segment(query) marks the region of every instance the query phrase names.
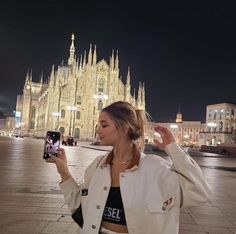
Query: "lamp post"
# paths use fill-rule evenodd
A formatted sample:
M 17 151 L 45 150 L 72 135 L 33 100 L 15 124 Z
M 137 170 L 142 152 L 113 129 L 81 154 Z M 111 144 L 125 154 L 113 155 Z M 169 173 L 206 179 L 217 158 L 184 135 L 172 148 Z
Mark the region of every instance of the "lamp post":
M 56 132 L 58 129 L 59 116 L 61 116 L 61 112 L 54 112 L 52 113 L 53 117 L 56 117 L 57 119 L 57 121 L 55 127 L 54 128 Z M 53 125 L 54 125 L 54 124 L 53 123 Z
M 76 110 L 78 108 L 75 106 L 67 106 L 67 109 L 71 111 L 70 118 L 70 122 L 69 131 L 69 135 L 71 135 L 72 131 L 71 132 L 72 128 L 71 130 L 72 124 L 72 112 Z
M 98 109 L 99 113 L 100 113 L 103 107 L 103 101 L 108 99 L 108 96 L 105 94 L 101 92 L 100 92 L 97 94 L 93 95 L 93 98 L 97 100 L 98 100 Z M 93 118 L 93 131 L 95 131 L 94 120 Z M 96 131 L 94 134 L 94 132 L 92 133 L 95 139 L 96 139 Z M 95 109 L 94 107 L 94 113 L 92 114 L 95 114 Z
M 97 94 L 93 95 L 94 99 L 98 100 L 98 107 L 99 113 L 102 109 L 103 105 L 103 101 L 108 99 L 108 96 L 100 92 L 98 95 L 95 95 Z

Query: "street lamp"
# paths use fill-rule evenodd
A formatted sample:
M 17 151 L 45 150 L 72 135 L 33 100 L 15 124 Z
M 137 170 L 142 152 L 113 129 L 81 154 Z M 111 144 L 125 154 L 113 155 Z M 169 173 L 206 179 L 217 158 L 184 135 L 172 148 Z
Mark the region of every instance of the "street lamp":
M 61 116 L 61 112 L 54 112 L 52 113 L 53 117 L 56 117 L 57 119 L 57 123 L 55 127 L 55 131 L 59 129 L 58 128 L 59 116 Z M 53 125 L 54 127 L 54 124 Z
M 98 107 L 99 113 L 101 112 L 103 105 L 103 101 L 108 99 L 108 96 L 105 94 L 101 92 L 100 92 L 97 94 L 93 95 L 93 98 L 97 100 L 98 100 Z M 95 127 L 96 129 L 95 125 L 94 120 L 93 118 L 93 131 L 92 133 L 96 140 L 97 136 L 96 138 L 96 132 Z M 93 113 L 95 116 L 95 107 Z
M 71 111 L 70 120 L 69 133 L 70 136 L 72 132 L 71 130 L 73 129 L 71 129 L 72 125 L 72 112 L 76 110 L 78 108 L 75 106 L 67 106 L 67 109 Z
M 108 99 L 108 96 L 102 93 L 97 94 L 99 95 L 94 94 L 96 95 L 93 95 L 94 99 L 98 100 L 99 101 L 98 104 L 98 110 L 101 111 L 102 110 L 103 102 L 103 101 Z

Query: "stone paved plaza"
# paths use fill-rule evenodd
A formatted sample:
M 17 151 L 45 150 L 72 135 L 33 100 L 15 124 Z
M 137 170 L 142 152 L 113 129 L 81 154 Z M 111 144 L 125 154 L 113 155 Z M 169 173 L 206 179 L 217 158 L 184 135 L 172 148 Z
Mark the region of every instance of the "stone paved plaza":
M 0 137 L 0 224 L 0 234 L 20 234 L 31 233 L 29 234 L 44 233 L 52 234 L 61 233 L 79 233 L 79 228 L 72 220 L 59 190 L 58 183 L 61 181 L 54 165 L 45 163 L 42 157 L 43 141 L 41 140 L 26 138 L 14 138 Z M 223 158 L 219 157 L 194 157 L 201 167 L 207 179 L 211 186 L 214 193 L 212 198 L 212 202 L 201 206 L 186 208 L 181 210 L 180 234 L 236 234 L 236 159 Z M 78 147 L 65 147 L 68 158 L 68 163 L 72 174 L 78 182 L 82 180 L 83 173 L 85 169 L 96 156 L 105 152 L 87 148 L 88 143 L 83 142 L 79 142 Z M 98 146 L 97 148 L 105 149 Z

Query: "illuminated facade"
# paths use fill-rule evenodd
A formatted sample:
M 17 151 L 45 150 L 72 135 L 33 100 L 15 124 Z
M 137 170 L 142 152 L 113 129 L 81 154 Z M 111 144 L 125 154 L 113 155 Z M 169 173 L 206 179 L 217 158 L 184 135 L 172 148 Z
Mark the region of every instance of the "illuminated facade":
M 44 83 L 42 77 L 39 83 L 32 81 L 32 73 L 27 73 L 22 95 L 18 95 L 17 100 L 16 111 L 21 112 L 21 133 L 25 135 L 43 136 L 47 130 L 58 130 L 66 135 L 70 134 L 79 139 L 93 139 L 95 136 L 95 128 L 97 123 L 100 110 L 105 106 L 115 101 L 122 100 L 132 103 L 136 108 L 145 109 L 145 94 L 144 85 L 140 83 L 138 88 L 136 97 L 131 95 L 131 82 L 130 71 L 129 68 L 125 84 L 121 80 L 119 72 L 119 66 L 118 51 L 115 56 L 113 50 L 108 64 L 104 59 L 97 61 L 96 45 L 93 49 L 91 44 L 87 57 L 85 51 L 84 55 L 77 59 L 75 54 L 74 37 L 72 34 L 69 58 L 67 65 L 61 65 L 56 68 L 52 65 L 52 70 L 48 80 Z
M 200 132 L 204 130 L 205 126 L 205 124 L 204 124 L 199 121 L 181 121 L 183 122 L 163 123 L 158 123 L 159 125 L 167 127 L 171 131 L 175 138 L 178 143 L 183 146 L 200 146 L 199 143 L 199 136 Z M 154 132 L 154 127 L 156 123 L 150 122 L 147 125 L 147 130 L 145 139 L 149 142 L 153 142 L 154 137 L 155 139 Z
M 235 136 L 236 132 L 236 106 L 235 104 L 225 103 L 221 103 L 217 104 L 209 105 L 206 108 L 206 125 L 205 130 L 201 132 L 200 137 L 200 144 L 203 145 L 215 145 L 223 143 L 233 143 L 234 141 Z

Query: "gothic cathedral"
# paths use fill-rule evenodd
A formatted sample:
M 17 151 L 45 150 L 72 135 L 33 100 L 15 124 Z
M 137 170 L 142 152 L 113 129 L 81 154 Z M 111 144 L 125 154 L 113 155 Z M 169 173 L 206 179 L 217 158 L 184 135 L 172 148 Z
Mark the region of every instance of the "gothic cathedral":
M 139 83 L 137 95 L 131 95 L 130 69 L 128 72 L 125 84 L 121 80 L 119 72 L 119 66 L 118 51 L 115 56 L 113 50 L 108 64 L 104 59 L 97 61 L 96 45 L 93 49 L 91 44 L 87 57 L 86 52 L 78 59 L 75 54 L 74 37 L 72 33 L 68 63 L 59 66 L 55 69 L 54 65 L 47 81 L 43 82 L 43 78 L 38 82 L 32 82 L 32 73 L 27 73 L 22 95 L 17 96 L 16 110 L 21 113 L 20 126 L 22 135 L 31 135 L 40 137 L 45 135 L 45 132 L 49 130 L 56 130 L 65 135 L 71 135 L 78 139 L 86 140 L 87 139 L 91 140 L 95 138 L 95 131 L 99 113 L 103 107 L 115 101 L 123 100 L 132 103 L 137 109 L 145 109 L 145 95 L 144 84 Z

